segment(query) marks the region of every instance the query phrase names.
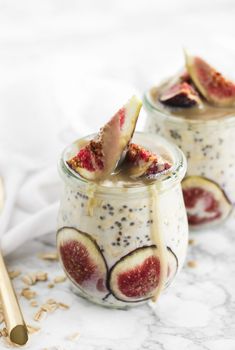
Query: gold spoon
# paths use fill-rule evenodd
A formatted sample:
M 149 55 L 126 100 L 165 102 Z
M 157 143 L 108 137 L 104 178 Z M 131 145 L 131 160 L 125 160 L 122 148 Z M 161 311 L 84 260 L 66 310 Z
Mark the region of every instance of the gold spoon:
M 28 333 L 17 298 L 10 279 L 4 261 L 1 251 L 0 252 L 0 294 L 4 316 L 4 318 L 9 337 L 12 342 L 19 345 L 24 345 L 28 340 Z M 1 178 L 0 179 L 0 212 L 3 202 L 3 188 Z
M 27 328 L 24 321 L 20 308 L 17 298 L 7 271 L 1 252 L 0 253 L 0 293 L 2 304 L 5 322 L 9 337 L 12 342 L 19 345 L 24 345 L 28 340 L 28 335 Z

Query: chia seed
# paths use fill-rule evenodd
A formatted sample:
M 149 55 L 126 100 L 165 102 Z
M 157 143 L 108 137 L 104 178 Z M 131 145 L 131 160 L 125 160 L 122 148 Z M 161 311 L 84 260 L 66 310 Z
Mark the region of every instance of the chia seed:
M 176 130 L 169 130 L 171 137 L 176 140 L 181 140 L 182 138 L 178 131 Z
M 120 222 L 116 221 L 115 220 L 115 225 L 119 227 L 120 229 L 122 226 L 122 224 Z

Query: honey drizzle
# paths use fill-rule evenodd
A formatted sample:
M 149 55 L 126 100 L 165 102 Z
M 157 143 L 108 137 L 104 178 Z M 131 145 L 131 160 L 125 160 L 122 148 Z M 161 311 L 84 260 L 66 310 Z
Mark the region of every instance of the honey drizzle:
M 97 184 L 95 183 L 90 183 L 88 184 L 87 193 L 88 199 L 87 208 L 87 212 L 89 216 L 93 216 L 94 207 L 96 207 L 98 203 L 98 199 L 94 196 L 95 193 L 97 188 Z
M 156 256 L 160 261 L 160 269 L 159 282 L 157 287 L 152 297 L 152 301 L 156 302 L 165 286 L 167 277 L 168 262 L 167 255 L 167 250 L 163 235 L 162 228 L 162 220 L 161 222 L 159 207 L 160 209 L 159 200 L 159 195 L 158 191 L 160 186 L 155 184 L 149 188 L 150 196 L 150 208 L 152 208 L 151 219 L 152 219 L 151 234 L 151 238 L 154 243 L 157 247 L 156 252 L 157 252 Z

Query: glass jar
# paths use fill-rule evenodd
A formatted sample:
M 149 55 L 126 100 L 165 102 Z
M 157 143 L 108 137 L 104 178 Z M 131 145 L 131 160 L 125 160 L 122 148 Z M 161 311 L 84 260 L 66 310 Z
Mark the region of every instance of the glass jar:
M 66 161 L 78 151 L 78 141 L 66 148 L 59 163 L 59 172 L 64 183 L 64 188 L 58 218 L 57 246 L 61 264 L 72 283 L 75 291 L 81 296 L 91 301 L 108 307 L 121 308 L 138 305 L 145 302 L 153 296 L 158 286 L 162 263 L 158 255 L 161 247 L 157 247 L 152 235 L 152 231 L 157 222 L 158 232 L 163 239 L 161 244 L 165 248 L 167 264 L 167 275 L 164 285 L 169 286 L 181 268 L 185 258 L 188 240 L 188 229 L 187 218 L 180 184 L 186 170 L 186 160 L 182 152 L 175 146 L 160 137 L 154 137 L 148 134 L 140 133 L 134 133 L 133 142 L 144 146 L 150 141 L 170 154 L 173 164 L 171 173 L 159 176 L 155 182 L 121 186 L 118 182 L 113 185 L 95 184 L 84 179 L 68 167 Z M 87 140 L 95 135 L 91 135 Z
M 234 139 L 235 125 L 235 116 L 223 117 L 219 119 L 201 120 L 193 120 L 178 116 L 173 115 L 165 109 L 158 108 L 152 103 L 149 93 L 146 93 L 144 97 L 144 107 L 147 113 L 147 118 L 145 128 L 146 131 L 160 135 L 173 142 L 183 151 L 186 156 L 188 165 L 186 177 L 182 183 L 183 191 L 188 217 L 190 228 L 198 229 L 221 223 L 230 217 L 234 216 L 235 190 L 235 143 Z

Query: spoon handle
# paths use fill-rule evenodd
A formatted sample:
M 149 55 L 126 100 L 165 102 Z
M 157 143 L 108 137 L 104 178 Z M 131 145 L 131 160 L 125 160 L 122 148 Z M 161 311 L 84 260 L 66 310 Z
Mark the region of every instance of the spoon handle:
M 26 327 L 15 292 L 7 271 L 6 267 L 1 251 L 0 252 L 0 295 L 2 303 L 3 310 L 5 322 L 9 337 L 12 342 L 19 345 L 23 345 L 27 343 L 28 337 L 27 327 Z

